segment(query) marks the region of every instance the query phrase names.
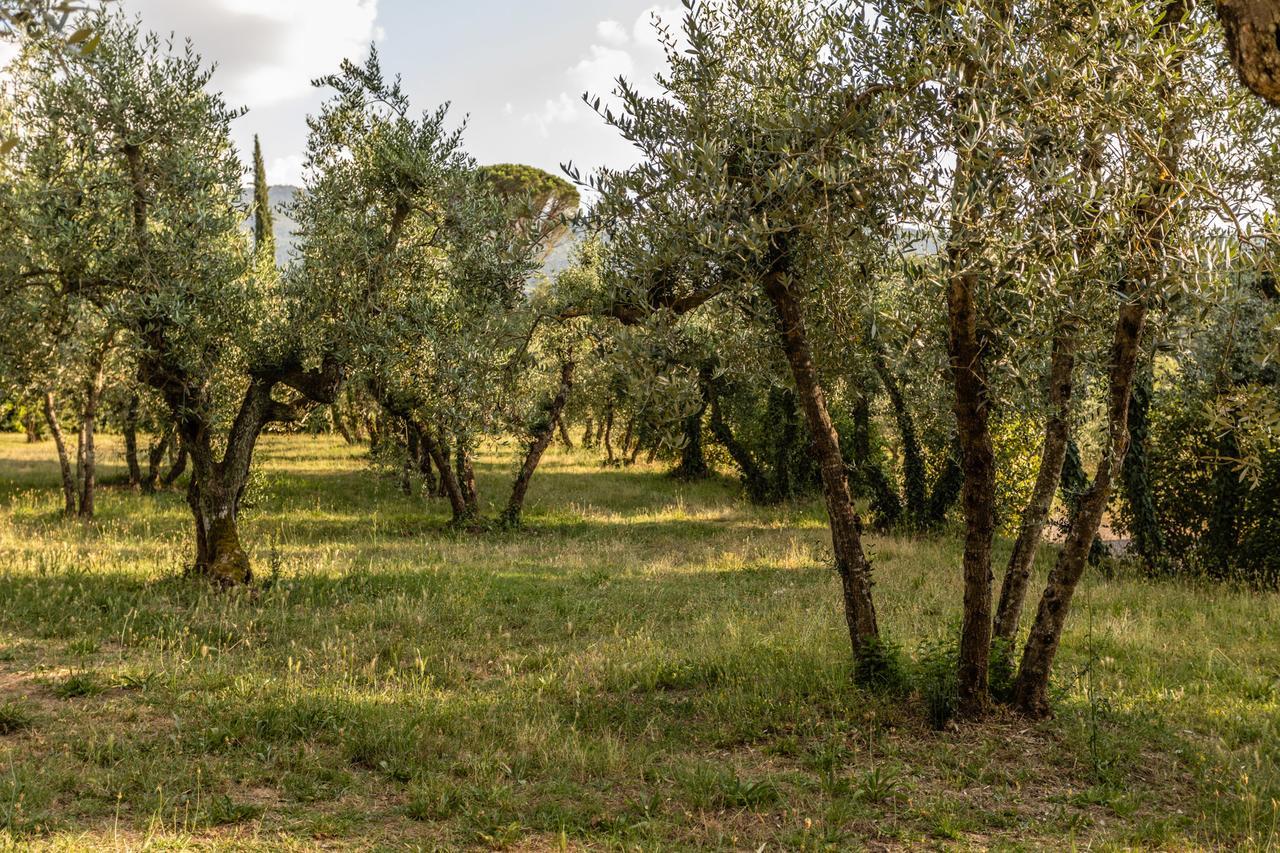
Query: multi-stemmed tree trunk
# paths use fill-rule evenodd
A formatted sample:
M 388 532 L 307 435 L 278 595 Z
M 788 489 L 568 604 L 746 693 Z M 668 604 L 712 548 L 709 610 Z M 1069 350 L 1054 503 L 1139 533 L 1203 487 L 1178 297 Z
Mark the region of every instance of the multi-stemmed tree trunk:
M 441 437 L 442 433 L 437 433 L 435 437 L 425 430 L 423 439 L 427 441 L 429 451 L 440 475 L 444 490 L 450 502 L 454 525 L 462 524 L 472 519 L 474 514 L 472 507 L 467 500 L 457 477 L 456 471 L 449 458 L 449 449 Z
M 573 387 L 575 366 L 573 360 L 566 360 L 561 365 L 559 385 L 556 394 L 546 406 L 541 423 L 530 436 L 530 442 L 512 487 L 508 502 L 501 518 L 502 524 L 512 527 L 521 525 L 524 502 L 528 487 L 545 451 L 552 441 L 555 427 L 566 404 Z
M 142 481 L 142 488 L 145 493 L 152 494 L 158 491 L 162 485 L 162 476 L 161 467 L 174 439 L 174 427 L 172 423 L 168 423 L 160 435 L 149 448 L 147 455 L 147 469 Z
M 208 387 L 172 364 L 145 361 L 141 375 L 169 404 L 185 451 L 193 469 L 186 496 L 195 522 L 196 548 L 193 570 L 223 587 L 247 584 L 253 579 L 250 561 L 240 538 L 239 513 L 258 437 L 270 422 L 297 422 L 309 403 L 333 403 L 341 384 L 342 373 L 332 364 L 309 370 L 294 362 L 253 369 L 236 416 L 230 428 L 221 457 L 215 452 L 214 423 L 215 405 Z M 273 393 L 281 385 L 298 393 L 302 398 L 287 403 L 276 400 Z
M 1049 377 L 1049 414 L 1045 426 L 1040 466 L 1031 496 L 1022 514 L 1018 536 L 1006 569 L 995 619 L 995 637 L 1011 643 L 1017 638 L 1031 570 L 1061 477 L 1069 436 L 1076 344 L 1076 327 L 1071 320 L 1060 318 L 1053 337 Z
M 982 67 L 978 54 L 970 52 L 960 60 L 961 82 L 954 113 L 959 126 L 952 146 L 956 157 L 945 260 L 947 265 L 946 292 L 949 361 L 964 480 L 961 498 L 965 522 L 963 565 L 964 593 L 957 677 L 960 712 L 968 717 L 982 714 L 989 704 L 989 666 L 992 625 L 992 547 L 995 528 L 995 458 L 990 426 L 990 405 L 986 348 L 979 315 L 983 232 L 988 211 L 982 202 L 991 191 L 994 154 L 977 106 L 990 84 L 990 71 Z M 1010 13 L 1011 0 L 997 0 L 989 10 L 988 32 L 998 38 L 1000 28 Z M 1002 47 L 995 45 L 989 52 L 988 61 L 997 61 Z
M 105 361 L 114 336 L 110 336 L 101 349 L 95 352 L 90 373 L 84 384 L 84 407 L 81 420 L 80 441 L 77 458 L 78 462 L 79 501 L 78 514 L 82 519 L 92 519 L 95 514 L 95 508 L 97 475 L 96 432 L 98 409 L 105 379 Z
M 800 404 L 809 427 L 813 449 L 819 464 L 832 538 L 836 568 L 841 579 L 845 617 L 854 654 L 860 655 L 867 643 L 878 639 L 878 627 L 872 595 L 871 566 L 861 545 L 861 521 L 854 507 L 838 435 L 827 408 L 825 395 L 812 354 L 798 299 L 792 289 L 791 260 L 787 239 L 785 235 L 776 238 L 768 271 L 763 279 L 764 291 L 774 309 L 778 323 L 779 342 L 788 362 Z
M 705 457 L 703 446 L 703 422 L 709 406 L 710 385 L 713 381 L 710 365 L 703 365 L 699 371 L 699 406 L 684 420 L 683 429 L 684 444 L 681 449 L 680 463 L 671 473 L 678 479 L 689 481 L 703 479 L 710 475 L 710 470 Z
M 1129 408 L 1150 301 L 1163 282 L 1178 193 L 1179 161 L 1184 132 L 1176 108 L 1169 108 L 1148 167 L 1152 171 L 1151 190 L 1135 205 L 1132 244 L 1135 248 L 1132 273 L 1120 285 L 1121 305 L 1118 309 L 1109 358 L 1107 406 L 1107 436 L 1094 478 L 1071 515 L 1066 540 L 1048 579 L 1024 650 L 1014 689 L 1014 706 L 1029 716 L 1049 715 L 1048 690 L 1051 672 L 1073 596 L 1081 578 L 1127 450 Z M 1187 0 L 1166 0 L 1157 35 L 1173 47 L 1189 12 Z M 1166 103 L 1180 80 L 1169 78 L 1156 82 Z M 1177 53 L 1173 58 L 1174 78 L 1180 78 L 1183 59 Z
M 65 438 L 57 412 L 56 400 L 53 392 L 47 391 L 43 396 L 43 406 L 45 418 L 56 447 L 60 470 L 64 499 L 64 513 L 69 517 L 76 513 L 78 504 L 76 479 L 69 456 Z
M 1081 497 L 1078 507 L 1071 517 L 1065 543 L 1051 572 L 1026 644 L 1014 690 L 1014 705 L 1024 713 L 1034 717 L 1049 714 L 1048 693 L 1050 670 L 1059 645 L 1072 597 L 1082 575 L 1128 444 L 1127 420 L 1130 391 L 1147 313 L 1147 294 L 1130 293 L 1119 314 L 1112 343 L 1108 387 L 1108 439 L 1093 482 Z
M 122 429 L 125 446 L 125 455 L 128 472 L 128 485 L 131 490 L 136 492 L 141 490 L 142 484 L 142 473 L 139 461 L 137 431 L 140 403 L 140 396 L 135 392 L 130 397 L 123 422 Z

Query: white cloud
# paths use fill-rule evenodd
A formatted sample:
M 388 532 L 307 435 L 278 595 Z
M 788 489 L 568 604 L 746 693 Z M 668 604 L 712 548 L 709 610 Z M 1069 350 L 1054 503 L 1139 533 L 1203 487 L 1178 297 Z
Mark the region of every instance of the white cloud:
M 568 92 L 561 92 L 556 98 L 547 100 L 541 110 L 535 114 L 526 114 L 524 120 L 537 126 L 542 137 L 547 139 L 551 134 L 551 127 L 556 124 L 568 124 L 576 122 L 582 118 L 588 109 L 579 99 L 570 96 Z
M 596 29 L 598 37 L 607 44 L 617 46 L 625 45 L 629 40 L 629 36 L 623 25 L 614 20 L 606 20 L 598 23 Z
M 224 90 L 229 103 L 261 108 L 308 96 L 311 79 L 336 70 L 341 58 L 362 59 L 370 44 L 384 35 L 376 25 L 378 0 L 205 0 L 179 3 L 172 0 L 125 0 L 128 11 L 141 13 L 144 27 L 164 33 L 172 32 L 180 39 L 191 37 L 199 53 L 219 63 L 213 84 Z
M 583 93 L 607 99 L 616 87 L 617 77 L 624 77 L 640 91 L 654 91 L 653 78 L 665 65 L 665 59 L 658 33 L 654 28 L 655 17 L 679 37 L 682 14 L 680 7 L 653 5 L 644 10 L 633 23 L 630 34 L 622 24 L 613 20 L 600 21 L 596 26 L 596 33 L 601 42 L 590 45 L 585 56 L 565 72 L 567 88 L 556 97 L 547 100 L 540 112 L 524 115 L 525 122 L 535 124 L 544 137 L 549 136 L 553 124 L 577 122 L 589 112 L 579 97 Z
M 631 53 L 624 49 L 593 44 L 590 48 L 590 54 L 570 69 L 568 73 L 571 80 L 578 88 L 579 92 L 585 91 L 594 94 L 606 94 L 614 89 L 618 77 L 622 76 L 631 79 L 636 73 L 636 64 Z
M 304 160 L 303 155 L 293 154 L 283 157 L 278 157 L 270 160 L 266 167 L 267 182 L 272 185 L 286 184 L 299 185 L 303 184 Z

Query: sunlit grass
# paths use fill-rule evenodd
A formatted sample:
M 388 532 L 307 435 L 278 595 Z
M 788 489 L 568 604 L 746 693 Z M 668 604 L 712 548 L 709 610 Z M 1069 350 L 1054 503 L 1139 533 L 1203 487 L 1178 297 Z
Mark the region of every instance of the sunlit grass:
M 370 472 L 360 450 L 326 439 L 268 437 L 262 444 L 260 490 L 244 530 L 260 578 L 254 590 L 224 595 L 182 577 L 190 524 L 182 493 L 145 497 L 109 487 L 94 525 L 60 519 L 52 449 L 0 436 L 0 705 L 15 722 L 0 738 L 0 845 L 76 848 L 166 846 L 293 847 L 393 844 L 432 846 L 821 848 L 858 845 L 1225 846 L 1265 849 L 1276 844 L 1280 710 L 1280 596 L 1091 575 L 1082 587 L 1060 661 L 1058 719 L 1033 727 L 1011 717 L 935 734 L 917 706 L 855 690 L 820 504 L 752 509 L 726 480 L 680 485 L 655 466 L 604 470 L 590 454 L 553 451 L 533 482 L 525 532 L 464 533 L 446 529 L 447 507 L 405 495 Z M 959 596 L 958 544 L 950 536 L 931 542 L 872 537 L 880 615 L 886 633 L 908 650 L 955 629 Z M 513 456 L 497 446 L 480 460 L 481 490 L 496 507 L 503 498 Z M 106 480 L 119 475 L 117 449 L 108 439 Z

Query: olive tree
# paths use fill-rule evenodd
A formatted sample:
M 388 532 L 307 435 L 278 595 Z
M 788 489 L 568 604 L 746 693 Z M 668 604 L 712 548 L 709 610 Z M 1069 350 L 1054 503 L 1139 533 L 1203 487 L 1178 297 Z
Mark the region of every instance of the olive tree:
M 845 461 L 822 376 L 830 366 L 821 336 L 812 334 L 814 308 L 830 295 L 822 287 L 832 272 L 890 240 L 903 201 L 903 176 L 919 165 L 900 155 L 894 131 L 895 102 L 917 89 L 918 82 L 890 43 L 879 38 L 874 18 L 863 5 L 791 2 L 695 3 L 685 3 L 682 45 L 668 32 L 664 37 L 671 72 L 658 78 L 661 94 L 652 98 L 619 80 L 620 111 L 593 101 L 605 119 L 638 148 L 642 162 L 630 170 L 600 172 L 591 183 L 602 194 L 592 217 L 607 234 L 614 260 L 614 294 L 607 311 L 624 323 L 636 323 L 652 312 L 687 313 L 706 305 L 708 310 L 736 310 L 771 329 L 772 345 L 785 361 L 819 467 L 852 647 L 859 655 L 878 639 L 869 560 L 862 546 L 861 520 L 853 503 Z
M 310 401 L 331 400 L 341 375 L 333 360 L 313 350 L 306 361 L 299 345 L 306 298 L 306 283 L 264 274 L 249 263 L 250 249 L 241 230 L 241 168 L 228 134 L 231 120 L 240 114 L 209 89 L 212 74 L 190 44 L 175 47 L 120 16 L 95 18 L 100 40 L 92 55 L 67 60 L 49 50 L 33 49 L 15 72 L 20 161 L 26 169 L 54 160 L 60 165 L 53 186 L 78 211 L 70 218 L 32 207 L 19 222 L 27 255 L 14 281 L 43 283 L 51 292 L 85 301 L 118 330 L 137 365 L 139 379 L 158 391 L 171 410 L 193 471 L 188 496 L 196 527 L 195 569 L 222 584 L 246 583 L 251 577 L 249 558 L 240 541 L 239 510 L 257 439 L 267 423 L 298 419 Z

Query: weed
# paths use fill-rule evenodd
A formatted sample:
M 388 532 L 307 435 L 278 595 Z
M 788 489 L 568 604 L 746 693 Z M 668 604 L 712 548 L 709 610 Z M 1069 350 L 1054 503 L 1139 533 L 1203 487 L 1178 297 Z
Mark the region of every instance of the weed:
M 11 700 L 0 702 L 0 735 L 9 735 L 30 728 L 34 722 L 34 715 L 26 705 Z

